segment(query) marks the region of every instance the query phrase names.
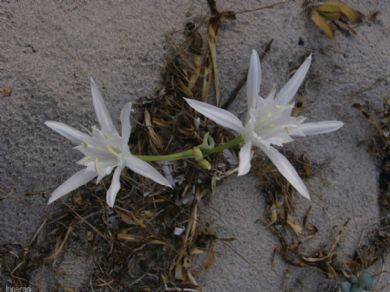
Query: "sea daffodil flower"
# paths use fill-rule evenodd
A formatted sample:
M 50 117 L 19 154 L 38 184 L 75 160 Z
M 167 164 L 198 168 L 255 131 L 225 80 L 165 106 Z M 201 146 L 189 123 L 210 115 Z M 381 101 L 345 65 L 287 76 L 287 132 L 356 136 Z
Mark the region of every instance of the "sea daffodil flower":
M 238 175 L 244 175 L 249 172 L 251 165 L 251 150 L 253 145 L 261 149 L 269 158 L 280 172 L 301 195 L 310 200 L 309 193 L 305 185 L 290 162 L 279 152 L 271 145 L 282 146 L 284 143 L 293 142 L 292 136 L 302 136 L 320 134 L 336 131 L 344 124 L 339 121 L 326 121 L 314 123 L 303 123 L 306 118 L 292 116 L 292 111 L 294 107 L 293 99 L 297 92 L 307 73 L 311 63 L 311 56 L 308 57 L 291 78 L 277 93 L 275 89 L 271 91 L 267 97 L 263 98 L 259 95 L 261 80 L 261 67 L 259 58 L 257 53 L 254 49 L 251 56 L 247 79 L 247 104 L 248 108 L 245 125 L 234 115 L 228 111 L 209 104 L 192 99 L 186 99 L 187 103 L 197 111 L 216 123 L 237 133 L 243 138 L 244 143 L 239 152 L 239 164 Z
M 54 121 L 46 121 L 45 124 L 53 130 L 77 145 L 75 148 L 86 156 L 77 163 L 81 165 L 86 167 L 77 172 L 56 189 L 52 193 L 48 203 L 51 203 L 63 196 L 76 189 L 97 177 L 96 183 L 98 184 L 105 176 L 110 174 L 114 170 L 112 182 L 106 194 L 107 205 L 113 207 L 117 194 L 120 188 L 120 174 L 125 167 L 164 186 L 172 187 L 167 179 L 163 176 L 151 165 L 131 154 L 128 143 L 131 131 L 130 118 L 130 114 L 132 110 L 132 105 L 130 102 L 125 105 L 121 111 L 120 118 L 122 127 L 120 135 L 114 126 L 110 115 L 106 107 L 101 93 L 95 81 L 91 77 L 90 81 L 93 103 L 97 118 L 101 128 L 92 127 L 92 133 L 86 134 L 65 124 Z

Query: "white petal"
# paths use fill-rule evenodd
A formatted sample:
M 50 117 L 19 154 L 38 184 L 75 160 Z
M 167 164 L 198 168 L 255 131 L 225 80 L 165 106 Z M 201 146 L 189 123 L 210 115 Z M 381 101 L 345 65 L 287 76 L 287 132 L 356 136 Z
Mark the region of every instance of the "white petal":
M 225 110 L 207 103 L 198 101 L 193 99 L 189 99 L 185 98 L 186 102 L 193 108 L 198 112 L 205 116 L 209 119 L 222 126 L 230 129 L 238 133 L 242 133 L 244 131 L 244 127 L 241 121 L 234 115 L 228 111 Z
M 290 135 L 284 133 L 280 133 L 280 134 L 274 136 L 266 139 L 267 143 L 279 146 L 283 146 L 283 144 L 295 141 L 289 136 Z
M 101 93 L 95 81 L 92 77 L 90 77 L 91 91 L 92 93 L 93 103 L 96 115 L 103 132 L 108 132 L 117 133 L 117 132 L 114 126 L 110 115 L 107 109 L 105 104 Z
M 302 196 L 310 200 L 310 196 L 308 191 L 305 185 L 294 168 L 288 160 L 280 153 L 276 149 L 271 146 L 269 147 L 260 144 L 255 146 L 257 146 L 261 148 L 273 163 L 279 171 L 289 182 Z
M 168 180 L 157 171 L 156 169 L 146 162 L 132 155 L 128 155 L 125 159 L 126 163 L 126 166 L 133 171 L 156 182 L 160 184 L 168 187 L 172 187 Z
M 275 97 L 277 89 L 276 86 L 273 86 L 271 90 L 265 99 L 272 99 L 272 101 Z
M 297 131 L 298 129 L 306 135 L 311 135 L 322 134 L 331 132 L 335 131 L 339 129 L 344 125 L 342 122 L 338 121 L 321 121 L 323 122 L 308 123 L 302 124 L 298 127 Z M 294 135 L 294 129 L 291 134 Z
M 67 125 L 59 122 L 53 121 L 46 121 L 45 124 L 47 126 L 53 130 L 66 138 L 75 144 L 80 144 L 84 141 L 90 137 L 86 134 L 82 133 L 82 132 Z
M 310 55 L 298 69 L 295 73 L 290 79 L 281 89 L 278 93 L 275 99 L 279 104 L 285 104 L 290 103 L 296 94 L 306 75 L 310 67 L 312 56 Z
M 248 140 L 241 148 L 239 154 L 239 163 L 238 176 L 244 175 L 248 173 L 251 167 L 251 160 L 252 156 L 251 153 L 252 143 L 249 141 Z
M 96 184 L 99 184 L 102 179 L 106 176 L 110 174 L 111 174 L 112 170 L 117 166 L 114 161 L 108 161 L 98 162 L 98 165 L 96 165 L 96 160 L 93 165 L 97 172 L 98 176 L 96 182 Z
M 159 164 L 161 165 L 161 169 L 163 173 L 165 178 L 167 179 L 171 186 L 174 186 L 175 184 L 175 180 L 172 175 L 172 162 L 170 161 L 161 161 Z
M 80 145 L 73 148 L 79 151 L 87 157 L 89 157 L 95 159 L 97 158 L 101 160 L 108 160 L 113 158 L 113 154 L 112 154 L 104 149 L 98 148 L 99 147 L 94 147 L 94 145 L 90 145 L 86 147 L 85 145 Z
M 118 166 L 115 170 L 113 175 L 111 184 L 106 194 L 106 200 L 108 205 L 112 208 L 114 205 L 117 194 L 120 188 L 120 176 L 124 166 Z
M 247 84 L 247 102 L 248 110 L 255 107 L 256 105 L 256 101 L 260 91 L 261 77 L 261 67 L 259 58 L 258 53 L 254 50 L 252 50 L 248 72 L 246 86 Z
M 130 137 L 131 129 L 130 118 L 130 114 L 132 110 L 132 104 L 133 103 L 129 102 L 122 108 L 120 116 L 122 130 L 121 128 L 121 135 L 123 143 L 122 148 L 124 147 L 128 147 L 128 142 Z
M 85 169 L 84 169 L 80 171 L 79 171 L 68 179 L 56 189 L 54 191 L 51 195 L 50 200 L 49 198 L 48 204 L 50 204 L 61 197 L 69 193 L 90 181 L 91 180 L 97 175 L 96 172 Z

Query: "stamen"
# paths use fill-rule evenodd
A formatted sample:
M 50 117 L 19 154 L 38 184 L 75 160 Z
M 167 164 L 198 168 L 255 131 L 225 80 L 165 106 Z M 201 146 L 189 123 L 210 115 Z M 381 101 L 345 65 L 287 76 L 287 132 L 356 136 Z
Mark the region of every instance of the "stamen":
M 91 158 L 87 156 L 86 156 L 77 162 L 80 164 L 83 164 L 89 160 Z
M 115 151 L 113 147 L 110 146 L 112 145 L 106 145 L 106 148 L 108 151 L 109 152 L 115 156 L 119 156 L 119 153 Z
M 97 173 L 98 175 L 99 173 L 99 168 L 100 170 L 99 164 L 99 160 L 97 157 L 95 160 L 95 169 Z

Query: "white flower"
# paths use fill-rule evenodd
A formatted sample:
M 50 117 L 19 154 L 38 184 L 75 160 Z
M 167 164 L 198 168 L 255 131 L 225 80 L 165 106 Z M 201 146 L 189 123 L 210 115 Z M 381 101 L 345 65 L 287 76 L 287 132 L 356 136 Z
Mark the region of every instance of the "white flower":
M 270 159 L 281 173 L 301 195 L 310 200 L 309 192 L 294 168 L 286 158 L 271 145 L 283 146 L 283 144 L 293 141 L 292 136 L 300 136 L 320 134 L 331 132 L 337 130 L 344 125 L 339 121 L 326 121 L 315 123 L 303 123 L 306 118 L 291 116 L 294 105 L 292 101 L 305 77 L 311 63 L 311 56 L 309 56 L 292 77 L 280 90 L 277 94 L 275 89 L 271 91 L 267 97 L 263 98 L 259 95 L 261 79 L 261 70 L 260 61 L 257 52 L 253 50 L 251 57 L 247 80 L 247 104 L 248 108 L 245 126 L 234 114 L 225 110 L 206 103 L 191 99 L 186 99 L 187 103 L 197 111 L 218 124 L 234 131 L 243 137 L 245 142 L 240 151 L 239 155 L 240 161 L 239 166 L 238 175 L 243 175 L 247 174 L 251 166 L 251 149 L 253 145 L 261 149 Z
M 115 168 L 111 184 L 107 192 L 106 198 L 108 206 L 113 207 L 116 196 L 120 188 L 120 175 L 125 166 L 126 167 L 137 173 L 165 186 L 171 187 L 170 183 L 154 168 L 151 165 L 131 154 L 128 145 L 131 130 L 130 119 L 130 115 L 132 108 L 131 103 L 127 103 L 123 108 L 121 112 L 120 117 L 122 127 L 120 135 L 115 128 L 109 113 L 104 103 L 102 95 L 93 78 L 90 79 L 93 103 L 97 118 L 101 128 L 101 130 L 93 126 L 91 134 L 86 134 L 63 123 L 52 121 L 46 121 L 45 124 L 50 128 L 77 145 L 75 148 L 86 156 L 77 163 L 86 167 L 72 176 L 61 185 L 52 193 L 48 203 L 50 204 L 61 197 L 83 185 L 97 177 L 96 183 L 99 183 L 103 177 L 110 174 Z

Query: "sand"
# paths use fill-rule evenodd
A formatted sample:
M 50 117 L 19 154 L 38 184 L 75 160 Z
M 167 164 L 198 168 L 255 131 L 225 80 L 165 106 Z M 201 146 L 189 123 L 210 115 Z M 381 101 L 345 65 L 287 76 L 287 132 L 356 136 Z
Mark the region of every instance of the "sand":
M 0 2 L 0 87 L 12 87 L 12 96 L 0 98 L 0 188 L 4 190 L 16 189 L 14 198 L 0 201 L 0 244 L 26 244 L 48 207 L 45 199 L 38 195 L 25 197 L 24 192 L 49 192 L 75 171 L 78 166 L 73 162 L 80 157 L 66 141 L 44 126 L 45 120 L 58 120 L 76 127 L 88 127 L 95 122 L 89 89 L 88 76 L 93 75 L 102 88 L 110 111 L 117 117 L 123 104 L 127 101 L 152 95 L 159 86 L 160 74 L 168 48 L 163 36 L 168 32 L 181 29 L 184 23 L 208 12 L 205 1 L 103 1 L 97 0 L 57 1 L 34 1 L 23 0 Z M 251 49 L 260 50 L 269 40 L 274 39 L 271 51 L 262 62 L 263 74 L 262 94 L 266 94 L 275 84 L 280 86 L 287 80 L 289 72 L 300 64 L 304 57 L 313 52 L 313 63 L 304 86 L 304 103 L 302 114 L 312 121 L 337 119 L 344 121 L 345 126 L 336 133 L 300 139 L 288 148 L 305 155 L 317 166 L 314 177 L 306 181 L 312 197 L 312 203 L 299 198 L 300 211 L 312 205 L 312 223 L 322 227 L 312 246 L 328 243 L 348 216 L 352 219 L 341 241 L 340 251 L 349 254 L 356 246 L 362 233 L 379 222 L 377 201 L 378 187 L 378 169 L 375 159 L 368 154 L 366 145 L 358 142 L 371 140 L 373 131 L 359 112 L 352 108 L 353 102 L 368 102 L 379 109 L 385 98 L 389 98 L 390 60 L 390 1 L 371 0 L 367 1 L 347 1 L 366 15 L 379 10 L 378 23 L 362 23 L 356 29 L 356 35 L 347 36 L 337 31 L 335 39 L 328 40 L 314 27 L 302 9 L 302 1 L 292 1 L 268 10 L 239 14 L 235 22 L 226 22 L 221 28 L 218 49 L 218 62 L 221 76 L 222 98 L 226 98 L 246 70 Z M 294 291 L 316 291 L 326 289 L 327 281 L 324 275 L 310 267 L 301 269 L 286 265 L 279 259 L 275 268 L 271 263 L 272 252 L 277 243 L 272 234 L 260 223 L 256 222 L 263 214 L 265 204 L 261 193 L 255 187 L 256 178 L 249 175 L 241 178 L 232 177 L 220 184 L 210 206 L 203 207 L 202 214 L 211 221 L 213 230 L 221 237 L 236 237 L 232 245 L 246 260 L 246 262 L 224 244 L 217 244 L 217 262 L 200 280 L 206 291 L 283 291 L 285 284 Z M 65 286 L 81 287 L 87 285 L 88 266 L 81 263 L 74 265 L 69 259 L 63 268 L 62 280 Z M 218 1 L 220 9 L 242 10 L 259 7 L 271 1 Z M 232 111 L 242 115 L 246 109 L 243 90 L 238 99 L 231 107 Z M 385 287 L 390 284 L 389 276 L 384 274 L 377 287 Z M 370 87 L 375 82 L 374 87 L 356 95 L 361 89 Z M 283 285 L 285 270 L 290 273 Z M 380 265 L 373 268 L 374 273 L 380 271 Z

